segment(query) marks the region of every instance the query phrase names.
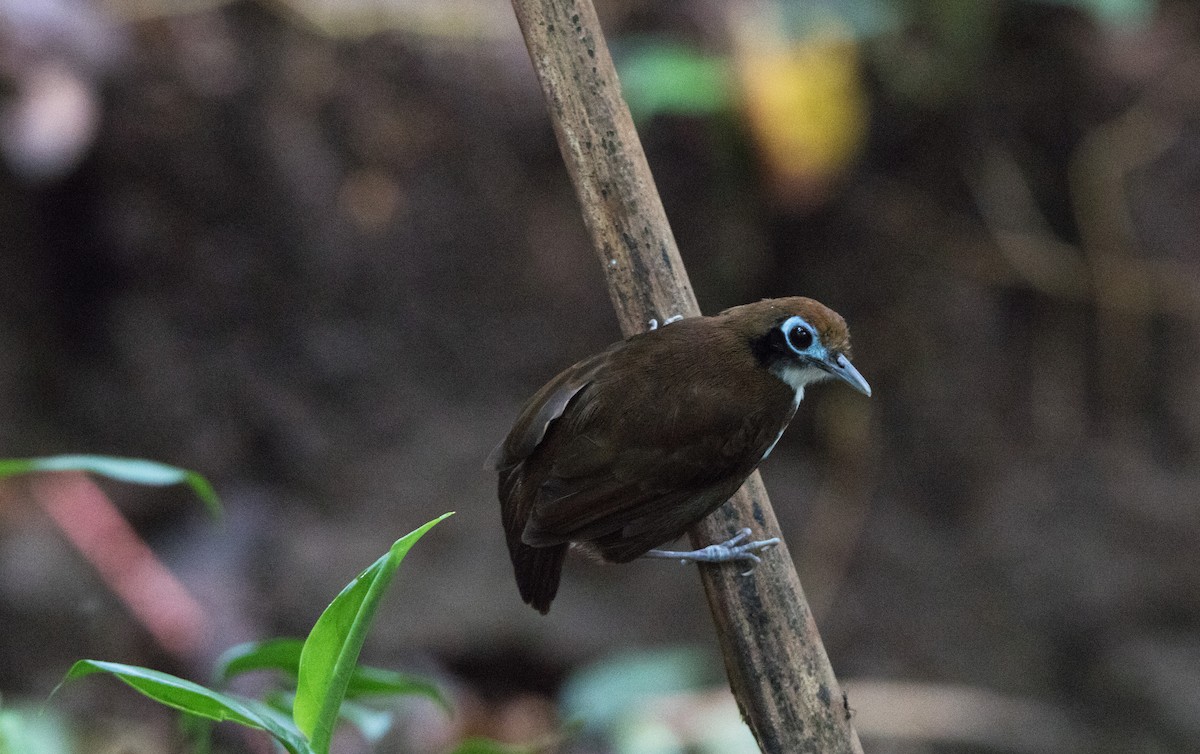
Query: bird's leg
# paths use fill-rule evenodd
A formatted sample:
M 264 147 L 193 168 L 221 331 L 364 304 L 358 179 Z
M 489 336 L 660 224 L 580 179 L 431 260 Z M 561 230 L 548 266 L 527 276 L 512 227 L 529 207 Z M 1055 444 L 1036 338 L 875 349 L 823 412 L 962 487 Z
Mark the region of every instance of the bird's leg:
M 671 324 L 685 318 L 682 314 L 677 314 L 665 319 L 662 324 L 663 326 Z M 659 323 L 657 318 L 650 318 L 649 323 L 649 330 L 655 330 L 659 328 Z
M 678 559 L 683 563 L 715 563 L 749 561 L 752 567 L 742 575 L 749 574 L 761 559 L 756 553 L 781 543 L 779 538 L 741 543 L 750 537 L 751 529 L 743 528 L 739 533 L 727 541 L 691 551 L 649 550 L 642 557 L 674 559 Z

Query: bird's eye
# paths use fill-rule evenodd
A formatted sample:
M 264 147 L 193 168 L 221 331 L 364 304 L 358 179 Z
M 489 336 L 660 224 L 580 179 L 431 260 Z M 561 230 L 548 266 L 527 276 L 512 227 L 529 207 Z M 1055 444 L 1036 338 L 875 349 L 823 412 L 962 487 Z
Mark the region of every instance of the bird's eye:
M 797 352 L 801 352 L 807 350 L 813 343 L 814 338 L 812 332 L 803 326 L 798 325 L 789 329 L 786 334 L 789 346 Z

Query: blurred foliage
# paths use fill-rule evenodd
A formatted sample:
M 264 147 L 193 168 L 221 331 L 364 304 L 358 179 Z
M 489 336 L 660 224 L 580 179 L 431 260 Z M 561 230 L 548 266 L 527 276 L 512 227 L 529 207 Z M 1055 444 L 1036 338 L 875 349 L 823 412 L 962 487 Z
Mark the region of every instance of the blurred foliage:
M 72 739 L 69 726 L 62 716 L 53 712 L 22 707 L 16 708 L 0 705 L 0 754 L 71 754 L 76 751 Z
M 1123 25 L 1142 23 L 1150 19 L 1156 8 L 1156 2 L 1152 0 L 1041 0 L 1042 2 L 1076 6 L 1090 13 L 1099 20 L 1112 24 Z
M 463 741 L 451 754 L 531 754 L 541 749 L 504 744 L 493 740 L 482 738 L 471 738 Z
M 199 497 L 213 516 L 219 519 L 222 515 L 221 503 L 210 482 L 203 476 L 196 472 L 142 459 L 134 459 L 95 455 L 64 455 L 51 457 L 24 459 L 0 459 L 0 478 L 11 476 L 41 472 L 83 471 L 123 482 L 148 486 L 166 486 L 185 484 Z
M 706 54 L 695 48 L 677 42 L 649 39 L 625 39 L 614 53 L 618 65 L 623 94 L 636 120 L 644 120 L 659 115 L 683 115 L 700 116 L 724 113 L 731 108 L 732 94 L 729 66 L 723 57 Z
M 647 701 L 669 694 L 694 690 L 713 680 L 706 654 L 694 649 L 680 648 L 653 652 L 640 652 L 614 656 L 579 670 L 566 684 L 560 697 L 565 716 L 583 721 L 586 730 L 609 728 L 616 725 L 622 717 L 642 709 Z
M 748 128 L 780 194 L 823 193 L 823 188 L 843 174 L 865 144 L 868 119 L 866 98 L 861 81 L 858 44 L 836 24 L 799 40 L 782 40 L 745 30 L 738 34 L 735 52 L 741 100 Z
M 608 657 L 575 673 L 563 687 L 560 702 L 563 716 L 581 723 L 583 737 L 603 741 L 608 750 L 618 754 L 753 754 L 759 751 L 756 742 L 740 717 L 729 693 L 716 673 L 708 655 L 696 649 L 677 648 L 629 653 Z M 706 701 L 704 695 L 713 692 L 714 702 Z
M 870 119 L 868 94 L 864 86 L 864 56 L 875 62 L 873 72 L 894 96 L 927 107 L 940 107 L 969 93 L 985 59 L 996 42 L 1001 3 L 994 1 L 948 3 L 935 0 L 754 0 L 731 10 L 732 51 L 717 53 L 667 37 L 635 37 L 619 41 L 617 60 L 623 91 L 637 120 L 645 121 L 658 115 L 712 116 L 739 109 L 778 195 L 822 197 L 851 167 L 866 145 Z M 1151 0 L 1040 0 L 1048 4 L 1074 4 L 1105 23 L 1128 28 L 1146 22 L 1155 7 Z

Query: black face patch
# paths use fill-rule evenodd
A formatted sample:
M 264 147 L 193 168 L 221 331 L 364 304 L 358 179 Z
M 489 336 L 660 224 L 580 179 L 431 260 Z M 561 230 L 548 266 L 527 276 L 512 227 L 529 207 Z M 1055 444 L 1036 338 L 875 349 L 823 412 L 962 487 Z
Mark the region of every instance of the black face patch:
M 782 359 L 795 356 L 788 344 L 784 334 L 780 329 L 780 325 L 787 319 L 781 319 L 764 334 L 750 341 L 750 348 L 756 359 L 764 369 L 768 369 Z

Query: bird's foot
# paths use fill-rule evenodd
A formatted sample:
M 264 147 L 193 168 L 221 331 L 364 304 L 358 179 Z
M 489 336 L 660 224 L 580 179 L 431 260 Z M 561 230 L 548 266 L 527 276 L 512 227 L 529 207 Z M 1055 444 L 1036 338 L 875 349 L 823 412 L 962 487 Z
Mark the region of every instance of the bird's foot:
M 678 559 L 683 563 L 699 563 L 750 562 L 750 569 L 742 574 L 747 576 L 761 560 L 757 553 L 779 544 L 780 538 L 774 538 L 758 541 L 743 542 L 751 536 L 750 528 L 743 528 L 739 533 L 727 541 L 691 551 L 649 550 L 643 557 Z
M 682 314 L 677 314 L 665 319 L 662 324 L 664 326 L 671 324 L 685 318 Z M 659 325 L 657 318 L 653 318 L 649 320 L 649 329 L 654 330 L 658 329 Z

